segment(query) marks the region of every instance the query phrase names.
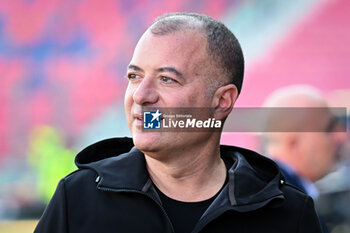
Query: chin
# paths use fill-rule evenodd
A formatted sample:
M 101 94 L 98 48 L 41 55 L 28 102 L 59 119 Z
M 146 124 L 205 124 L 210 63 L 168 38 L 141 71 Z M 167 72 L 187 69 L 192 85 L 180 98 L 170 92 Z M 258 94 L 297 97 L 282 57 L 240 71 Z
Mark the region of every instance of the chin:
M 155 152 L 159 150 L 159 141 L 160 143 L 159 133 L 151 133 L 140 132 L 133 134 L 133 142 L 136 148 L 145 153 L 148 152 Z

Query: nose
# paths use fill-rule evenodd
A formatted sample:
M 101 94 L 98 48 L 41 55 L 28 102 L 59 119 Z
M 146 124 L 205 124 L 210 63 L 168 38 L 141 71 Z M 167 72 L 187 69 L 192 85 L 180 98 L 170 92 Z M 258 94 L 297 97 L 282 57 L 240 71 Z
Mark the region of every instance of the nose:
M 345 142 L 346 141 L 348 136 L 346 130 L 346 126 L 343 125 L 339 123 L 337 123 L 334 128 L 335 128 L 334 133 L 332 134 L 334 142 L 339 145 Z
M 140 105 L 147 106 L 147 105 L 151 105 L 157 102 L 159 97 L 156 88 L 155 84 L 151 77 L 144 77 L 135 90 L 133 94 L 133 98 L 134 102 Z
M 333 134 L 333 139 L 336 144 L 339 145 L 343 144 L 347 139 L 347 133 L 345 132 L 336 132 L 334 133 Z
M 349 139 L 347 133 L 348 132 L 335 132 L 333 133 L 332 134 L 332 138 L 331 140 L 333 141 L 336 151 L 336 155 L 337 159 L 343 159 L 349 156 L 348 149 L 348 145 Z

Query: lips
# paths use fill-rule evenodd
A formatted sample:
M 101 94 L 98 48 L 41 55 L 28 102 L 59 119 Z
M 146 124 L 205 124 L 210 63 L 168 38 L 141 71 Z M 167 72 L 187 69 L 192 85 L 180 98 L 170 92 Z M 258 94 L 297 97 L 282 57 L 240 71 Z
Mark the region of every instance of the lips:
M 140 127 L 143 125 L 143 115 L 141 114 L 136 113 L 132 115 L 133 117 L 133 121 L 136 127 L 137 125 L 138 129 Z
M 142 114 L 134 113 L 133 116 L 134 119 L 142 121 L 143 119 L 143 115 Z

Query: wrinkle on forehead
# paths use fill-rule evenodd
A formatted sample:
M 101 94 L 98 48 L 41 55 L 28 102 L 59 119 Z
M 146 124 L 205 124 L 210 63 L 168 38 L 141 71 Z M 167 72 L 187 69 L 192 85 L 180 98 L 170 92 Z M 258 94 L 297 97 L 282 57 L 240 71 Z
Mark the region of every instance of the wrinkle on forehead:
M 201 73 L 200 71 L 207 67 L 210 62 L 210 58 L 207 51 L 207 42 L 206 38 L 203 34 L 196 31 L 190 30 L 182 31 L 175 32 L 165 35 L 153 35 L 151 31 L 146 31 L 135 48 L 135 53 L 139 50 L 148 53 L 151 57 L 152 53 L 155 56 L 159 55 L 163 57 L 164 63 L 169 62 L 176 61 L 180 66 L 190 68 L 193 72 L 197 74 Z M 156 48 L 160 51 L 155 51 Z
M 220 85 L 226 82 L 222 77 L 224 76 L 218 66 L 217 62 L 214 61 L 208 52 L 208 44 L 206 36 L 198 30 L 186 29 L 187 30 L 174 32 L 164 35 L 155 35 L 149 29 L 144 33 L 140 39 L 135 49 L 134 55 L 132 60 L 132 64 L 140 63 L 152 65 L 154 70 L 160 67 L 170 66 L 175 68 L 181 72 L 187 80 L 199 79 L 205 82 L 205 85 L 208 87 L 205 94 L 207 96 L 212 96 L 212 95 Z M 154 59 L 151 63 L 147 63 L 152 59 Z

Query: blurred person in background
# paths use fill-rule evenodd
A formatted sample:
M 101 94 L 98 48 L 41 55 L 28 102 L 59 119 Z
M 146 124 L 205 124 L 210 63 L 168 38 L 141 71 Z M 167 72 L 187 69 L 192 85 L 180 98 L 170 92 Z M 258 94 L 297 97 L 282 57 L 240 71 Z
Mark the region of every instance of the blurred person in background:
M 324 132 L 276 132 L 264 134 L 264 149 L 266 154 L 277 162 L 287 182 L 297 187 L 315 199 L 319 197 L 319 192 L 314 183 L 315 182 L 336 169 L 337 164 L 341 157 L 340 152 L 347 135 L 343 132 L 335 132 L 337 127 L 341 127 L 337 122 L 335 117 L 331 116 L 324 128 Z M 296 85 L 294 86 L 288 86 L 277 90 L 268 96 L 264 103 L 264 107 L 293 107 L 312 108 L 326 108 L 329 106 L 318 89 L 305 85 Z M 321 220 L 321 224 L 324 232 L 328 232 L 325 222 Z
M 350 205 L 349 201 L 350 197 L 350 139 L 349 134 L 350 130 L 350 119 L 349 115 L 350 105 L 350 89 L 340 89 L 327 93 L 327 101 L 330 107 L 347 107 L 347 114 L 341 115 L 338 116 L 345 125 L 347 134 L 345 142 L 343 143 L 340 151 L 342 160 L 336 171 L 332 172 L 320 180 L 316 182 L 316 185 L 320 191 L 320 195 L 317 201 L 317 210 L 324 218 L 331 231 L 338 233 L 346 233 L 350 232 Z

